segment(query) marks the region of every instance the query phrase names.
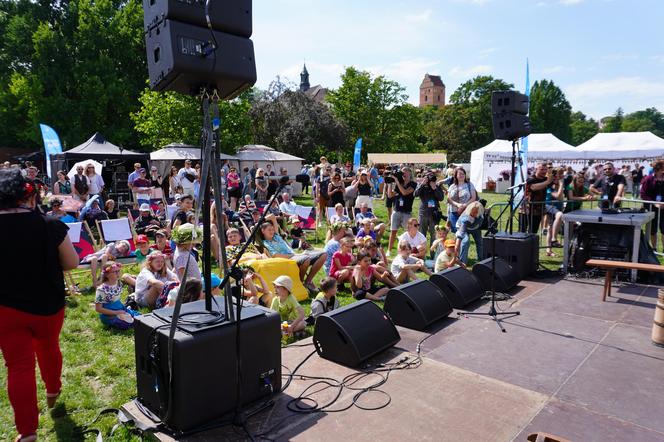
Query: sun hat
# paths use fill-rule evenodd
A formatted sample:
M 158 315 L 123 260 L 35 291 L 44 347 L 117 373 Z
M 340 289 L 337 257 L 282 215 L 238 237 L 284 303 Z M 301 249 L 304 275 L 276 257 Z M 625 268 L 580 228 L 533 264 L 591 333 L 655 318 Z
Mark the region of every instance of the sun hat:
M 446 248 L 456 247 L 456 241 L 453 239 L 449 239 L 444 242 L 445 249 Z
M 196 228 L 192 223 L 186 223 L 182 224 L 172 231 L 172 240 L 177 244 L 182 244 L 190 242 L 198 243 L 202 241 L 202 228 Z
M 141 204 L 139 210 L 140 212 L 149 211 L 151 210 L 150 205 L 146 203 L 142 203 L 144 204 Z
M 292 224 L 299 223 L 301 222 L 298 216 L 292 216 L 290 220 L 290 221 Z
M 283 275 L 278 277 L 272 282 L 275 287 L 280 286 L 286 288 L 290 294 L 292 292 L 293 284 L 293 283 L 292 279 L 288 276 Z
M 136 244 L 145 243 L 149 243 L 149 239 L 148 239 L 147 235 L 141 234 L 139 235 L 138 235 L 136 240 Z

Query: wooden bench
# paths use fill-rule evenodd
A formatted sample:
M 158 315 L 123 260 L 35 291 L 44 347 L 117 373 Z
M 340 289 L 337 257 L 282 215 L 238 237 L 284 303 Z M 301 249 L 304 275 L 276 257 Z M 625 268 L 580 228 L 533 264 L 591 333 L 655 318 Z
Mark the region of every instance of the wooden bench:
M 613 271 L 617 269 L 638 270 L 653 272 L 664 272 L 664 266 L 662 265 L 639 263 L 607 260 L 591 259 L 586 262 L 587 267 L 597 267 L 606 269 L 606 275 L 602 297 L 602 301 L 604 302 L 607 296 L 611 297 L 611 283 L 613 275 Z

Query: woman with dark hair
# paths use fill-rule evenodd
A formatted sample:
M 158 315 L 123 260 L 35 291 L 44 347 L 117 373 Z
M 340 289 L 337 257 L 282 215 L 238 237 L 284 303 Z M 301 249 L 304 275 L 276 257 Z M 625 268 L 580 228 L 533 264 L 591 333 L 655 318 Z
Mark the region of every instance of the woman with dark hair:
M 72 193 L 71 184 L 70 180 L 67 176 L 65 171 L 59 170 L 57 173 L 58 180 L 54 183 L 53 188 L 53 193 L 57 195 L 68 195 Z
M 46 386 L 48 408 L 54 406 L 61 389 L 62 358 L 59 346 L 59 335 L 63 324 L 65 287 L 63 272 L 77 267 L 79 258 L 67 234 L 68 229 L 62 221 L 46 217 L 37 211 L 39 200 L 38 188 L 32 181 L 26 180 L 18 169 L 0 170 L 0 242 L 13 252 L 0 256 L 0 267 L 6 275 L 13 275 L 0 286 L 0 346 L 7 368 L 7 386 L 9 399 L 14 412 L 15 424 L 19 433 L 16 441 L 29 442 L 36 440 L 39 412 L 37 397 L 34 362 L 36 357 L 39 364 L 41 376 Z
M 456 226 L 459 218 L 469 204 L 477 200 L 477 193 L 472 183 L 468 182 L 465 169 L 461 167 L 454 168 L 453 183 L 449 188 L 447 201 L 448 203 L 448 219 L 452 233 L 456 232 Z
M 177 189 L 181 186 L 181 181 L 178 175 L 178 171 L 177 167 L 173 166 L 172 165 L 168 179 L 169 190 L 168 193 L 170 198 L 174 198 L 177 193 L 178 193 Z

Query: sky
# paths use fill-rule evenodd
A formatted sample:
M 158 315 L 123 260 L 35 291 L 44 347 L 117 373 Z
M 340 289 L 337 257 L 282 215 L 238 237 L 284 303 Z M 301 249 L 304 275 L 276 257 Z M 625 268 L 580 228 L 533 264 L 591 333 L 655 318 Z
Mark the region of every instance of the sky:
M 517 90 L 525 90 L 525 59 L 529 59 L 531 84 L 537 79 L 550 79 L 560 86 L 573 107 L 596 119 L 613 114 L 619 106 L 627 113 L 653 106 L 664 112 L 664 0 L 434 0 L 426 1 L 380 0 L 253 0 L 253 36 L 258 76 L 257 86 L 264 89 L 278 76 L 299 85 L 303 61 L 307 64 L 311 84 L 334 88 L 340 86 L 340 75 L 348 65 L 397 81 L 405 87 L 411 103 L 419 102 L 419 86 L 425 73 L 440 75 L 445 85 L 448 98 L 459 85 L 477 75 L 487 74 L 514 84 Z

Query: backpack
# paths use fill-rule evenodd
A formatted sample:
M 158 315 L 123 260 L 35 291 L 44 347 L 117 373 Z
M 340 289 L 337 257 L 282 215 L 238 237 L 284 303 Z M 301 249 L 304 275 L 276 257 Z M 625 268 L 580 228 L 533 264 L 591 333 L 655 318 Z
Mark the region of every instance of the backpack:
M 89 188 L 86 177 L 80 178 L 82 177 L 77 174 L 75 176 L 74 182 L 74 186 L 78 193 L 82 195 L 88 192 Z

